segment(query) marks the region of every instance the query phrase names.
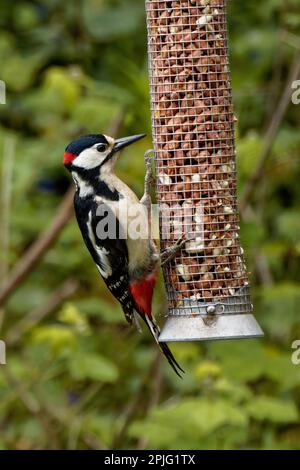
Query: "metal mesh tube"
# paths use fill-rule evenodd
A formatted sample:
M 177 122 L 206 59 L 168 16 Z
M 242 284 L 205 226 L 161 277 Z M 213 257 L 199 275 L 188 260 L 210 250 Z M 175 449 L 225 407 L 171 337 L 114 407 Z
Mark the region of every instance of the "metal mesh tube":
M 172 315 L 206 315 L 210 313 L 246 313 L 252 311 L 248 278 L 239 236 L 238 213 L 236 193 L 236 166 L 234 132 L 234 122 L 228 52 L 227 31 L 226 0 L 192 0 L 178 1 L 146 0 L 152 125 L 157 177 L 156 193 L 160 211 L 160 228 L 162 249 L 167 248 L 184 233 L 189 239 L 184 248 L 163 270 Z

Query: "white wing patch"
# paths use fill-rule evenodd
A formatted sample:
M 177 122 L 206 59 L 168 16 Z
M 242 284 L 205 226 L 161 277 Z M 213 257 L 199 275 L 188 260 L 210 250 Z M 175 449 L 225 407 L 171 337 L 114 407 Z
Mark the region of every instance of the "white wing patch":
M 99 256 L 101 264 L 101 266 L 97 265 L 97 267 L 101 275 L 105 278 L 107 278 L 112 275 L 112 270 L 111 266 L 109 262 L 108 256 L 107 256 L 109 252 L 104 248 L 97 247 L 96 249 L 97 253 Z
M 88 183 L 81 179 L 79 175 L 75 172 L 72 172 L 72 176 L 76 186 L 76 189 L 79 189 L 79 193 L 80 197 L 85 197 L 92 194 L 93 192 L 93 188 Z
M 97 263 L 97 267 L 99 272 L 105 279 L 112 275 L 112 269 L 107 255 L 109 254 L 108 250 L 104 247 L 101 247 L 97 246 L 94 234 L 92 228 L 92 213 L 90 210 L 88 217 L 88 225 L 87 223 L 89 236 L 98 255 L 100 260 L 101 265 L 100 267 Z

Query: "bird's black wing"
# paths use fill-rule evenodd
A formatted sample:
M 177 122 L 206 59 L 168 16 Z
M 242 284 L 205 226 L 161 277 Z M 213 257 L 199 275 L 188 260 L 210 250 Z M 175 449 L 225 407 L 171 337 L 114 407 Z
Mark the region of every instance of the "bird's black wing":
M 85 243 L 93 259 L 97 266 L 99 272 L 111 293 L 120 303 L 123 309 L 126 319 L 129 323 L 133 323 L 133 315 L 134 307 L 129 288 L 128 255 L 127 247 L 118 219 L 104 202 L 86 201 L 84 204 L 82 201 L 75 201 L 75 207 L 77 219 Z M 87 205 L 82 208 L 83 204 Z

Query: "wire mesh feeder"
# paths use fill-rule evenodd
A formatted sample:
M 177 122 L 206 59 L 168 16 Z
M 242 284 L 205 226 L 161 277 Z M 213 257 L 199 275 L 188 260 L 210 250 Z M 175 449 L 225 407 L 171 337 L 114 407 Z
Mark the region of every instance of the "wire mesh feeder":
M 233 110 L 228 56 L 227 33 L 226 0 L 192 0 L 178 1 L 146 0 L 152 124 L 157 180 L 156 190 L 160 213 L 160 229 L 162 249 L 168 247 L 183 235 L 189 238 L 185 246 L 172 261 L 163 268 L 170 308 L 167 320 L 160 337 L 160 341 L 177 341 L 262 336 L 262 331 L 253 316 L 248 277 L 240 243 L 236 191 L 236 171 Z

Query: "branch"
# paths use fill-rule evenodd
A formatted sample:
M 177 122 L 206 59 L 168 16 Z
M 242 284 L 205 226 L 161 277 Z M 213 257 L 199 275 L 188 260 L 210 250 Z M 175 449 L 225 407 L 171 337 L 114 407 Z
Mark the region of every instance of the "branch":
M 15 156 L 15 138 L 9 137 L 5 139 L 4 143 L 3 156 L 4 154 L 2 171 L 1 186 L 0 190 L 1 194 L 0 208 L 1 212 L 0 241 L 1 252 L 0 261 L 0 280 L 1 282 L 6 278 L 8 265 L 9 234 L 10 223 L 11 203 L 13 169 L 13 165 Z
M 71 279 L 67 281 L 60 287 L 54 291 L 52 293 L 47 299 L 45 303 L 38 307 L 30 313 L 23 319 L 18 322 L 15 326 L 10 329 L 6 335 L 5 341 L 8 346 L 12 346 L 16 344 L 23 335 L 34 326 L 39 323 L 55 310 L 68 298 L 75 293 L 79 285 L 77 281 Z
M 10 230 L 11 208 L 12 183 L 13 173 L 13 166 L 15 155 L 15 138 L 10 136 L 4 140 L 3 159 L 3 168 L 1 186 L 1 216 L 0 237 L 0 282 L 5 282 L 7 276 L 9 263 L 8 262 L 8 258 L 10 242 Z M 0 330 L 1 330 L 5 312 L 5 310 L 0 308 Z
M 39 403 L 30 391 L 30 387 L 29 384 L 23 384 L 17 381 L 13 376 L 13 375 L 8 367 L 3 368 L 3 373 L 9 387 L 24 406 L 27 410 L 30 415 L 35 417 L 39 422 L 43 428 L 46 436 L 47 436 L 49 441 L 55 443 L 54 447 L 58 447 L 58 442 L 56 434 L 57 432 L 55 428 L 53 428 L 52 423 L 48 419 L 44 412 L 41 408 Z
M 281 30 L 280 33 L 280 37 L 282 41 L 291 46 L 295 48 L 300 50 L 300 37 L 290 32 L 285 30 Z
M 255 268 L 261 284 L 265 286 L 272 286 L 274 283 L 271 270 L 269 265 L 268 262 L 267 258 L 263 252 L 258 250 L 259 251 L 255 250 L 254 259 Z
M 121 445 L 126 435 L 129 426 L 133 420 L 140 409 L 141 404 L 146 392 L 147 387 L 152 381 L 156 371 L 159 366 L 160 362 L 160 351 L 158 351 L 153 362 L 150 365 L 150 367 L 143 378 L 133 400 L 132 401 L 129 406 L 122 426 L 119 432 L 115 437 L 111 446 L 111 449 L 118 449 Z
M 162 389 L 162 372 L 161 368 L 162 360 L 162 356 L 158 351 L 157 358 L 157 364 L 152 381 L 153 385 L 153 390 L 146 408 L 145 416 L 148 417 L 153 409 L 158 405 L 160 400 Z M 137 444 L 137 450 L 143 450 L 147 447 L 148 443 L 148 436 L 141 436 Z
M 34 268 L 38 262 L 49 248 L 53 244 L 72 215 L 73 207 L 73 197 L 74 191 L 73 187 L 70 187 L 65 196 L 49 228 L 43 233 L 37 239 L 23 256 L 10 274 L 6 282 L 0 291 L 0 305 L 4 304 L 16 287 L 18 287 L 22 282 Z
M 3 372 L 8 385 L 12 391 L 12 395 L 13 399 L 17 398 L 22 402 L 30 415 L 35 417 L 42 425 L 48 438 L 49 446 L 50 448 L 59 449 L 60 445 L 57 436 L 62 430 L 66 431 L 70 430 L 76 416 L 76 414 L 69 414 L 63 408 L 58 409 L 50 403 L 43 403 L 43 401 L 38 395 L 37 391 L 33 394 L 34 387 L 38 382 L 43 380 L 43 376 L 40 376 L 37 381 L 36 377 L 33 382 L 21 383 L 16 380 L 8 367 L 4 367 Z M 90 433 L 83 432 L 82 439 L 89 448 L 96 449 L 106 449 L 105 444 L 100 441 L 99 438 Z M 93 398 L 96 387 L 99 389 L 99 383 L 91 387 L 93 389 L 87 391 L 82 400 L 80 406 L 75 409 L 76 413 L 88 403 L 91 398 Z M 55 421 L 55 426 L 53 425 L 53 421 Z
M 278 104 L 278 107 L 273 115 L 267 131 L 263 147 L 256 166 L 246 185 L 246 186 L 240 200 L 240 212 L 243 213 L 249 204 L 258 183 L 264 175 L 265 166 L 271 152 L 283 119 L 291 100 L 291 84 L 298 78 L 300 71 L 300 52 L 297 52 L 292 63 L 286 85 L 281 98 Z

